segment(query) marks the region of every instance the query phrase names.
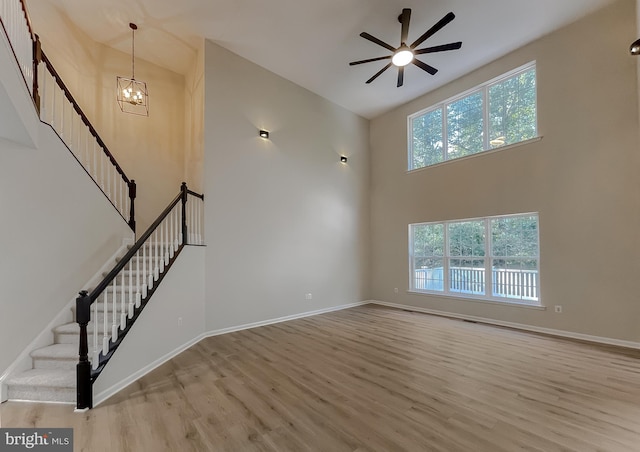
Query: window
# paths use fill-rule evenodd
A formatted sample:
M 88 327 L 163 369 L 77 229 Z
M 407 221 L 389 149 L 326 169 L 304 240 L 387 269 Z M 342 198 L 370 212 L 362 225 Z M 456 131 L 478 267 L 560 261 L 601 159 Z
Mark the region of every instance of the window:
M 478 298 L 496 301 L 533 305 L 539 305 L 539 279 L 538 275 L 539 261 L 538 214 L 519 214 L 514 215 L 431 223 L 413 224 L 409 226 L 410 287 L 412 291 Z
M 417 169 L 531 139 L 537 137 L 536 88 L 536 70 L 535 63 L 531 63 L 475 88 L 464 94 L 451 99 L 409 117 L 409 170 Z

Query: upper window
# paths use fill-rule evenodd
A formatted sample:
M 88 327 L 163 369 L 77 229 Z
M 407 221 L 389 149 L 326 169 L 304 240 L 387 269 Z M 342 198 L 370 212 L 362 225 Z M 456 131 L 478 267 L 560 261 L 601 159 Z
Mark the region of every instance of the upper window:
M 410 287 L 413 291 L 437 293 L 524 304 L 539 305 L 539 279 L 538 275 L 539 261 L 538 214 L 525 214 L 432 223 L 411 224 L 409 229 Z
M 536 91 L 536 69 L 535 62 L 522 67 L 473 89 L 463 94 L 410 116 L 409 121 L 409 170 L 417 169 L 466 156 L 535 138 L 537 134 Z

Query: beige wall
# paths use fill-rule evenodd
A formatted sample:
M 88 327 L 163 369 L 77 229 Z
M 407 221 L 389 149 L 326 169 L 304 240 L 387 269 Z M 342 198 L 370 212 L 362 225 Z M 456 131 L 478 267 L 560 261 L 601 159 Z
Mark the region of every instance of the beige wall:
M 640 199 L 636 62 L 628 53 L 629 42 L 636 33 L 634 0 L 623 0 L 566 28 L 547 36 L 444 87 L 373 120 L 371 126 L 372 172 L 372 294 L 375 299 L 436 310 L 631 341 L 640 341 L 640 304 L 638 300 Z M 525 212 L 539 211 L 541 245 L 540 250 L 541 299 L 547 310 L 537 310 L 440 297 L 408 294 L 407 225 L 411 223 Z M 474 157 L 407 174 L 407 116 L 532 60 L 537 60 L 539 130 L 542 140 L 499 152 Z M 553 305 L 562 305 L 565 312 L 556 315 Z
M 205 209 L 207 246 L 206 263 L 206 330 L 226 328 L 358 302 L 368 298 L 369 184 L 368 121 L 208 41 L 205 45 L 205 160 L 204 179 L 206 196 Z M 269 141 L 257 137 L 260 127 L 272 132 Z M 347 165 L 339 163 L 340 154 L 346 154 L 350 160 Z M 305 299 L 305 293 L 312 293 L 312 300 Z
M 43 50 L 52 62 L 73 95 L 129 178 L 136 180 L 138 196 L 136 202 L 137 233 L 142 233 L 175 196 L 185 175 L 185 81 L 184 76 L 146 62 L 137 55 L 136 60 L 136 78 L 147 82 L 150 96 L 150 113 L 149 118 L 121 113 L 115 99 L 117 75 L 131 77 L 131 55 L 117 51 L 94 41 L 80 30 L 57 9 L 46 2 L 35 2 L 29 5 L 34 27 L 41 39 Z
M 203 192 L 204 139 L 204 98 L 205 94 L 204 77 L 204 39 L 197 51 L 194 61 L 189 72 L 185 77 L 187 97 L 185 95 L 185 137 L 186 141 L 185 152 L 185 174 L 184 179 L 187 183 L 190 189 L 199 193 Z

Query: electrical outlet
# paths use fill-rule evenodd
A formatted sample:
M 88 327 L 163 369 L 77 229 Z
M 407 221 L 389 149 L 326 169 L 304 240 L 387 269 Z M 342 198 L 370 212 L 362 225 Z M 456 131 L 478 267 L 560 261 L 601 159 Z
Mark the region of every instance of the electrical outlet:
M 555 311 L 556 313 L 560 313 L 564 312 L 562 310 L 562 306 L 560 305 L 556 305 L 555 307 Z
M 312 293 L 309 293 L 305 294 L 305 299 L 307 300 L 311 300 L 313 296 L 312 297 Z
M 394 288 L 394 293 L 398 293 L 399 292 L 398 288 Z

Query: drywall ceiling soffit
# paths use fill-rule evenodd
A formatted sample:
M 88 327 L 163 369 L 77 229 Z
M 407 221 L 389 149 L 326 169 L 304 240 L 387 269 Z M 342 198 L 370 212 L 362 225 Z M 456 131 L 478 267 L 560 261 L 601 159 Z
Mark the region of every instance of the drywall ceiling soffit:
M 129 22 L 137 22 L 136 56 L 186 75 L 202 38 L 206 38 L 275 73 L 369 119 L 422 95 L 544 35 L 613 2 L 614 0 L 487 0 L 481 2 L 469 0 L 321 0 L 180 0 L 112 0 L 108 2 L 96 0 L 41 0 L 29 5 L 33 14 L 37 14 L 38 4 L 49 2 L 62 10 L 74 24 L 95 40 L 124 52 L 131 52 Z M 373 63 L 350 68 L 348 62 L 387 54 L 384 49 L 359 37 L 359 32 L 366 31 L 395 46 L 399 44 L 400 27 L 397 18 L 403 8 L 413 8 L 409 41 L 414 40 L 449 11 L 456 13 L 456 19 L 427 41 L 423 46 L 441 44 L 460 40 L 464 42 L 462 50 L 422 56 L 422 60 L 441 70 L 432 77 L 414 66 L 407 67 L 404 87 L 396 88 L 396 71 L 389 70 L 368 86 L 364 82 L 385 64 Z

